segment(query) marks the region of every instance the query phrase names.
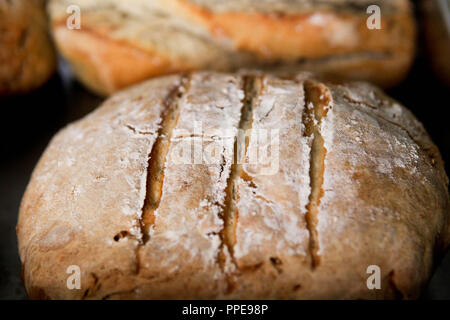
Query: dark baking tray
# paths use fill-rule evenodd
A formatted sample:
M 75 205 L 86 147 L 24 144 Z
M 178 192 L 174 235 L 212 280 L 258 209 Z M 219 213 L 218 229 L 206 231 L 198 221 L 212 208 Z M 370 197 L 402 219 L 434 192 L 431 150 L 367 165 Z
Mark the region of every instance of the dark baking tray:
M 40 156 L 54 133 L 69 122 L 76 120 L 93 110 L 103 100 L 86 90 L 74 80 L 64 61 L 60 65 L 59 72 L 44 87 L 28 95 L 24 96 L 0 100 L 0 144 L 1 148 L 0 167 L 0 299 L 27 299 L 20 277 L 20 263 L 17 251 L 15 228 L 20 201 L 34 167 Z M 421 120 L 439 148 L 446 163 L 446 169 L 449 174 L 450 154 L 450 126 L 447 118 L 450 98 L 449 88 L 441 84 L 432 72 L 421 45 L 414 66 L 407 79 L 399 86 L 387 92 L 410 109 Z M 432 279 L 422 297 L 424 299 L 450 299 L 450 253 L 447 253 L 436 270 Z

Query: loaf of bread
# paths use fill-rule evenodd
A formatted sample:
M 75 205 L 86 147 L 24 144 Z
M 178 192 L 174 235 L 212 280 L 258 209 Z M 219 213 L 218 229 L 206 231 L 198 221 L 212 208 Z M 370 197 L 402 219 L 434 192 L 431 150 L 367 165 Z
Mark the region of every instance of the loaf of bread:
M 41 0 L 0 0 L 0 96 L 27 92 L 38 87 L 48 80 L 55 70 L 56 64 L 56 57 L 47 28 L 47 22 L 45 8 L 45 1 Z
M 17 230 L 24 282 L 30 298 L 71 299 L 220 299 L 224 298 L 255 299 L 367 299 L 416 298 L 429 278 L 436 259 L 450 243 L 450 227 L 448 181 L 439 152 L 421 125 L 408 110 L 371 85 L 363 83 L 335 84 L 321 82 L 307 73 L 288 79 L 262 74 L 227 74 L 202 72 L 185 75 L 173 75 L 151 80 L 114 95 L 93 113 L 65 128 L 54 137 L 35 169 L 22 201 Z M 80 270 L 80 290 L 66 286 L 73 266 Z M 367 284 L 371 268 L 379 268 L 379 287 L 375 289 Z
M 54 37 L 61 52 L 72 64 L 76 74 L 88 87 L 101 94 L 107 94 L 147 78 L 179 71 L 206 69 L 228 71 L 243 67 L 261 68 L 278 72 L 305 70 L 319 72 L 334 78 L 367 80 L 385 87 L 393 86 L 404 78 L 414 57 L 415 28 L 409 0 L 327 0 L 323 1 L 303 0 L 226 0 L 132 0 L 128 1 L 114 0 L 91 1 L 73 0 L 51 0 L 49 7 Z M 72 17 L 67 14 L 67 7 L 74 4 L 79 6 L 80 29 L 67 29 L 67 19 Z M 374 4 L 380 9 L 380 29 L 369 29 L 371 15 L 377 12 L 367 9 Z

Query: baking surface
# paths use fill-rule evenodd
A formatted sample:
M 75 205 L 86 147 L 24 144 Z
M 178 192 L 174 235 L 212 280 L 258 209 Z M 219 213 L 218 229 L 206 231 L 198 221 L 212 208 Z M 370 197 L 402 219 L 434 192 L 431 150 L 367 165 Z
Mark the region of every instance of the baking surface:
M 20 201 L 32 171 L 41 154 L 55 132 L 69 122 L 76 120 L 93 110 L 102 100 L 87 91 L 71 77 L 69 70 L 62 64 L 60 71 L 46 86 L 28 96 L 0 100 L 2 114 L 0 171 L 0 299 L 25 299 L 26 297 L 20 278 L 20 262 L 18 256 L 15 229 Z M 419 57 L 408 79 L 400 86 L 387 92 L 392 96 L 411 109 L 426 128 L 440 149 L 446 164 L 447 173 L 449 172 L 450 154 L 450 129 L 444 112 L 449 104 L 449 89 L 439 84 L 430 70 L 425 58 Z M 450 253 L 448 253 L 437 269 L 423 297 L 425 299 L 450 299 Z

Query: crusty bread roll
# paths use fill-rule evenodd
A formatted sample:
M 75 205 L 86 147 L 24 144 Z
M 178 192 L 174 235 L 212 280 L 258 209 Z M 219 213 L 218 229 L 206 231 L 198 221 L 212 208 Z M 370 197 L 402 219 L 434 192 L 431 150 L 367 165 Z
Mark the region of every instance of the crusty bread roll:
M 319 2 L 311 0 L 283 0 L 279 1 L 259 0 L 214 0 L 132 0 L 128 1 L 114 0 L 89 1 L 83 0 L 51 0 L 49 8 L 56 42 L 61 52 L 72 64 L 77 75 L 89 87 L 100 94 L 108 94 L 149 77 L 181 71 L 202 69 L 231 70 L 242 67 L 254 67 L 265 68 L 275 71 L 311 70 L 335 77 L 349 79 L 368 80 L 385 87 L 396 85 L 406 74 L 414 57 L 415 28 L 409 1 L 405 0 L 384 1 L 380 0 L 328 0 Z M 81 29 L 70 30 L 65 26 L 69 16 L 66 10 L 70 4 L 78 5 L 81 13 Z M 370 30 L 367 26 L 368 15 L 367 8 L 371 5 L 378 5 L 381 10 L 381 30 Z
M 48 80 L 55 70 L 56 64 L 56 56 L 47 29 L 47 22 L 45 8 L 45 1 L 41 0 L 0 0 L 0 96 L 5 95 L 28 92 L 38 87 Z
M 21 205 L 17 230 L 24 282 L 30 298 L 72 299 L 247 298 L 331 299 L 416 298 L 432 273 L 433 261 L 450 243 L 450 231 L 448 181 L 439 152 L 421 125 L 409 111 L 372 86 L 364 83 L 337 84 L 323 83 L 303 73 L 290 80 L 259 74 L 194 73 L 187 75 L 174 75 L 148 81 L 113 96 L 94 112 L 64 129 L 54 137 L 35 169 Z M 66 285 L 69 266 L 79 266 L 81 273 L 81 290 L 69 290 Z M 368 266 L 380 267 L 380 289 L 368 290 Z

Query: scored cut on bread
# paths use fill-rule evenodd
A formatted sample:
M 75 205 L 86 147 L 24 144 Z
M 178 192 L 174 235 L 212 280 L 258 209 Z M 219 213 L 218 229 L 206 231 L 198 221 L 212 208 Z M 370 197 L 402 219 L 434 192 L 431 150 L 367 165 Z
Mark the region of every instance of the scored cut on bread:
M 450 243 L 450 229 L 448 181 L 440 154 L 423 127 L 408 110 L 373 86 L 365 83 L 330 83 L 303 72 L 290 79 L 259 73 L 236 74 L 201 72 L 153 79 L 115 94 L 93 113 L 65 128 L 54 137 L 35 169 L 22 201 L 17 230 L 25 286 L 32 299 L 224 299 L 372 299 L 417 298 L 430 277 L 434 262 Z M 72 265 L 80 266 L 81 290 L 68 290 L 66 269 Z M 368 266 L 377 266 L 381 269 L 379 291 L 367 288 Z M 252 161 L 252 155 L 262 147 L 262 156 Z M 180 151 L 192 151 L 187 158 Z

